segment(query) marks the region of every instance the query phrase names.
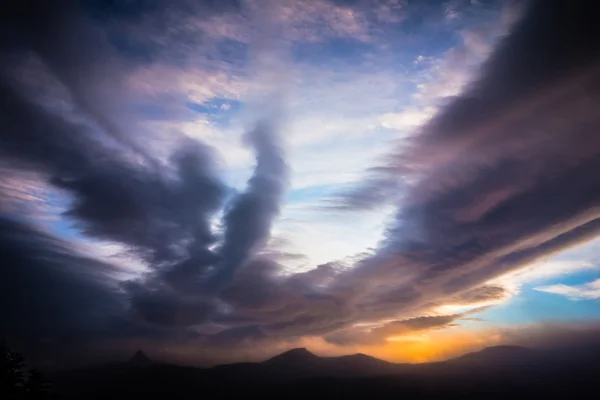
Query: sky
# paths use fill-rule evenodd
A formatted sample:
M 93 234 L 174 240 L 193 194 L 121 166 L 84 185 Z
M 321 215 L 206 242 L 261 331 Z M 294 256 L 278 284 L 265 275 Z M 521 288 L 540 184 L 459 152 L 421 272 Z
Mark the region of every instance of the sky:
M 305 347 L 323 356 L 363 352 L 395 362 L 427 362 L 498 344 L 553 345 L 593 336 L 600 328 L 600 145 L 599 134 L 600 31 L 589 1 L 245 0 L 204 1 L 86 0 L 39 2 L 24 0 L 2 2 L 0 14 L 0 265 L 1 332 L 35 361 L 51 368 L 126 356 L 141 348 L 152 357 L 195 366 L 264 358 L 294 347 Z

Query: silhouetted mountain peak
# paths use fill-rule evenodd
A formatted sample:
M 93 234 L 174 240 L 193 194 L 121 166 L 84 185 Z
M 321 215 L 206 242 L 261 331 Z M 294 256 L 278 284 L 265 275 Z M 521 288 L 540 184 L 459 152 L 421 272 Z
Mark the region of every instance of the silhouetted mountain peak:
M 267 363 L 298 363 L 311 362 L 315 360 L 319 360 L 320 358 L 309 351 L 305 348 L 295 348 L 280 354 L 264 362 Z
M 152 364 L 152 360 L 141 350 L 138 350 L 132 357 L 129 361 L 130 366 L 131 365 L 138 366 L 146 366 Z

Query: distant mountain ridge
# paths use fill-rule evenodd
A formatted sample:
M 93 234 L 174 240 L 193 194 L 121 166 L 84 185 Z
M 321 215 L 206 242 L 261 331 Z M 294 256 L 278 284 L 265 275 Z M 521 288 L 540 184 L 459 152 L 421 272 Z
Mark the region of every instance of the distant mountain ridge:
M 409 364 L 395 364 L 362 354 L 356 354 L 337 357 L 320 357 L 303 348 L 296 348 L 280 354 L 262 362 L 229 364 L 215 366 L 211 369 L 221 374 L 228 374 L 242 380 L 254 380 L 258 379 L 275 380 L 288 380 L 311 377 L 342 377 L 365 376 L 384 375 L 404 371 Z
M 600 348 L 540 350 L 514 346 L 495 346 L 445 361 L 421 364 L 395 364 L 363 354 L 356 354 L 337 357 L 320 357 L 303 348 L 290 350 L 263 361 L 220 365 L 210 368 L 183 367 L 153 361 L 142 351 L 137 351 L 129 361 L 70 371 L 52 377 L 57 391 L 66 398 L 87 399 L 141 398 L 161 393 L 171 393 L 174 398 L 194 398 L 216 393 L 219 398 L 255 394 L 260 397 L 269 392 L 277 398 L 304 398 L 308 395 L 328 393 L 339 397 L 342 392 L 349 398 L 373 398 L 377 392 L 381 396 L 424 394 L 436 398 L 448 394 L 474 396 L 478 398 L 507 398 L 499 394 L 515 395 L 516 388 L 525 388 L 527 393 L 537 396 L 541 393 L 556 395 L 556 389 L 594 386 L 600 366 Z
M 503 345 L 489 347 L 454 358 L 443 361 L 416 364 L 408 363 L 393 363 L 360 353 L 340 356 L 326 357 L 317 356 L 305 348 L 295 348 L 281 353 L 261 362 L 245 362 L 217 365 L 210 368 L 183 367 L 153 360 L 145 354 L 142 350 L 138 350 L 127 362 L 113 363 L 83 368 L 89 370 L 126 369 L 152 367 L 185 368 L 209 373 L 220 376 L 228 375 L 244 380 L 254 379 L 263 380 L 286 380 L 310 377 L 351 377 L 385 375 L 410 372 L 446 369 L 457 367 L 465 368 L 470 366 L 481 368 L 509 366 L 511 364 L 530 364 L 549 357 L 552 353 L 524 347 Z

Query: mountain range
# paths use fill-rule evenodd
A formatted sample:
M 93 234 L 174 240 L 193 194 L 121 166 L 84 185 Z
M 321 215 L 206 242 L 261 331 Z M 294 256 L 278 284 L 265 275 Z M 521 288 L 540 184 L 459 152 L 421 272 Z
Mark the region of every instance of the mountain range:
M 220 398 L 248 394 L 292 398 L 296 396 L 323 393 L 340 394 L 351 397 L 364 393 L 367 397 L 373 393 L 392 395 L 411 393 L 423 397 L 435 397 L 448 394 L 466 396 L 476 393 L 491 399 L 497 394 L 516 397 L 516 393 L 553 393 L 573 387 L 581 388 L 592 383 L 600 370 L 599 349 L 574 349 L 542 350 L 513 346 L 496 346 L 441 362 L 418 364 L 396 364 L 362 354 L 333 357 L 320 357 L 303 348 L 292 349 L 262 362 L 219 365 L 211 368 L 184 367 L 153 361 L 142 351 L 137 351 L 129 361 L 64 372 L 54 377 L 56 390 L 66 398 L 134 398 L 168 392 L 175 398 Z

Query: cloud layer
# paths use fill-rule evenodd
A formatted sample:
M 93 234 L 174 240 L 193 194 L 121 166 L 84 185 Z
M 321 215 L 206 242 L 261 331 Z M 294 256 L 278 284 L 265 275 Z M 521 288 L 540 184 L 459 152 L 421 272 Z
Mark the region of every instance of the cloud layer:
M 512 294 L 505 277 L 541 258 L 596 237 L 600 229 L 600 141 L 597 136 L 600 68 L 600 29 L 588 3 L 535 1 L 493 51 L 467 33 L 461 35 L 467 47 L 481 55 L 491 54 L 471 84 L 438 105 L 403 114 L 383 113 L 385 128 L 404 131 L 402 144 L 372 169 L 368 183 L 358 185 L 334 212 L 344 209 L 350 221 L 362 209 L 392 204 L 394 210 L 378 247 L 350 258 L 290 273 L 285 254 L 274 247 L 273 231 L 292 178 L 284 144 L 283 113 L 246 116 L 250 128 L 242 134 L 254 162 L 244 189 L 229 188 L 220 168 L 218 150 L 184 132 L 153 133 L 138 121 L 145 112 L 145 95 L 165 104 L 184 93 L 186 107 L 161 110 L 184 121 L 194 109 L 216 107 L 225 112 L 260 88 L 256 82 L 272 76 L 265 90 L 286 91 L 279 74 L 262 64 L 261 79 L 238 75 L 244 84 L 221 80 L 217 64 L 236 70 L 244 63 L 234 58 L 251 48 L 257 30 L 249 15 L 256 12 L 254 2 L 209 7 L 203 3 L 181 1 L 153 8 L 144 2 L 130 10 L 106 9 L 92 3 L 61 2 L 40 6 L 10 2 L 5 5 L 0 50 L 8 61 L 0 70 L 0 224 L 2 271 L 2 312 L 8 316 L 9 334 L 31 343 L 61 340 L 173 340 L 218 349 L 249 343 L 280 344 L 319 336 L 329 343 L 348 345 L 380 343 L 393 336 L 451 327 Z M 373 46 L 382 30 L 404 22 L 407 4 L 382 0 L 363 8 L 317 0 L 308 2 L 289 2 L 267 17 L 291 48 L 351 40 L 357 46 Z M 23 175 L 34 174 L 43 184 L 68 198 L 58 207 L 64 210 L 48 233 L 9 206 Z M 116 263 L 87 256 L 70 240 L 74 237 L 114 242 L 145 265 L 134 277 L 121 278 Z M 201 37 L 206 55 L 197 66 L 205 82 L 152 80 L 156 70 L 164 77 L 185 70 Z M 543 286 L 538 290 L 580 298 L 596 298 L 597 281 L 581 286 Z M 138 44 L 133 51 L 123 39 L 147 35 L 147 48 Z M 291 141 L 299 145 L 317 140 L 308 133 Z M 454 21 L 459 10 L 446 8 L 445 19 Z M 455 312 L 440 312 L 446 304 L 466 308 Z

